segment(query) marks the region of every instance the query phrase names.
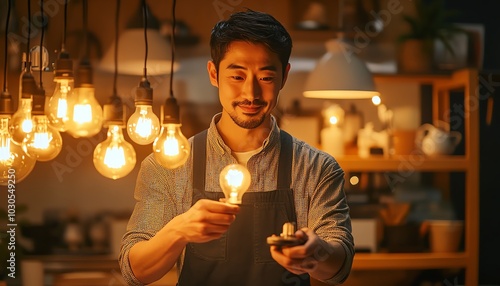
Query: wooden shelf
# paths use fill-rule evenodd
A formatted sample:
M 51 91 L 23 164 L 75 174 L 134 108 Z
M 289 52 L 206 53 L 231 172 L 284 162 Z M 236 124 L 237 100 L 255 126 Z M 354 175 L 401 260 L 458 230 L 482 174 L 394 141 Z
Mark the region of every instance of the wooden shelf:
M 458 253 L 356 253 L 353 265 L 353 270 L 366 270 L 389 269 L 438 269 L 461 268 L 465 268 L 468 264 L 469 257 L 463 251 Z
M 336 157 L 341 167 L 347 172 L 353 171 L 368 172 L 400 172 L 404 174 L 411 172 L 429 172 L 440 173 L 463 172 L 465 176 L 465 184 L 464 209 L 465 230 L 464 235 L 464 251 L 457 253 L 357 253 L 354 259 L 353 270 L 409 269 L 441 269 L 458 268 L 465 269 L 465 285 L 478 285 L 479 240 L 479 111 L 477 107 L 478 97 L 478 72 L 474 69 L 465 69 L 443 74 L 377 74 L 373 76 L 376 83 L 408 83 L 432 86 L 432 119 L 450 122 L 450 92 L 455 91 L 463 92 L 463 114 L 460 118 L 463 124 L 464 155 L 442 156 L 427 156 L 418 152 L 412 155 L 400 155 L 389 157 L 381 155 L 372 155 L 367 158 L 362 158 L 356 155 L 348 155 Z
M 421 171 L 465 171 L 470 167 L 469 160 L 464 156 L 441 156 L 431 157 L 420 154 L 415 155 L 397 155 L 392 157 L 376 156 L 371 156 L 367 158 L 363 158 L 354 155 L 350 155 L 339 157 L 335 157 L 344 170 L 353 171 L 406 171 L 410 170 Z

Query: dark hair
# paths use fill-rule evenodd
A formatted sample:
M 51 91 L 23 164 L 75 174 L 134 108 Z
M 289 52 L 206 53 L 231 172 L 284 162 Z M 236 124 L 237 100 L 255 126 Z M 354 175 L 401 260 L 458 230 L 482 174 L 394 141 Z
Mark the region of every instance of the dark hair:
M 219 65 L 225 54 L 229 45 L 234 41 L 246 41 L 252 43 L 258 43 L 263 44 L 268 47 L 271 51 L 277 54 L 282 64 L 283 74 L 290 58 L 292 47 L 292 41 L 290 35 L 280 22 L 270 15 L 262 12 L 247 10 L 248 11 L 239 12 L 232 14 L 229 19 L 217 23 L 212 30 L 210 39 L 211 57 L 218 71 Z

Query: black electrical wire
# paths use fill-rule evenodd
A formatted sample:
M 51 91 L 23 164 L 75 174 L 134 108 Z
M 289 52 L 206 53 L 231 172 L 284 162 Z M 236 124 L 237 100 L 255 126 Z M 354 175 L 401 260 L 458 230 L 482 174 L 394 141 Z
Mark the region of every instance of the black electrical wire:
M 148 17 L 147 13 L 147 9 L 146 0 L 142 0 L 143 16 L 144 29 L 145 49 L 144 68 L 143 70 L 144 76 L 145 79 L 147 76 L 147 68 L 148 48 L 147 29 L 147 17 Z
M 4 77 L 3 90 L 6 94 L 7 92 L 7 70 L 8 50 L 8 32 L 10 19 L 11 7 L 11 0 L 8 0 L 8 5 L 6 22 L 5 29 L 5 42 L 4 61 Z
M 30 54 L 30 47 L 31 29 L 31 2 L 32 1 L 28 0 L 27 6 L 28 12 L 28 27 L 27 44 L 26 54 L 27 60 Z
M 84 58 L 88 58 L 89 54 L 88 39 L 88 2 L 87 0 L 83 0 L 82 4 L 83 6 L 83 34 L 84 54 Z
M 176 0 L 173 0 L 172 15 L 172 22 L 171 43 L 171 57 L 170 78 L 170 96 L 174 98 L 173 89 L 173 82 L 174 66 L 175 46 L 175 35 L 176 17 L 175 13 L 176 5 Z
M 115 36 L 114 57 L 114 70 L 113 91 L 113 96 L 117 96 L 117 87 L 118 67 L 118 36 L 119 18 L 120 4 L 120 0 L 117 0 L 116 5 L 115 26 Z
M 68 0 L 65 0 L 64 5 L 64 18 L 63 33 L 62 50 L 63 51 L 65 51 L 66 42 L 66 38 L 67 20 L 67 8 Z
M 43 85 L 42 81 L 43 75 L 43 68 L 44 70 L 43 63 L 43 44 L 44 36 L 45 24 L 44 9 L 44 5 L 43 0 L 40 1 L 41 11 L 42 25 L 40 41 L 39 50 L 40 48 L 39 55 L 40 53 L 39 72 L 39 85 L 41 90 L 43 90 Z

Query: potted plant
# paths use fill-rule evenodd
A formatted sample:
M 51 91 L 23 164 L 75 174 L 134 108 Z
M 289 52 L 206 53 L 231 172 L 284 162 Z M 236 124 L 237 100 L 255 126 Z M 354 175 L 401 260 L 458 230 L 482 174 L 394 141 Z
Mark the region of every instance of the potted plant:
M 450 55 L 454 55 L 454 48 L 451 42 L 451 35 L 464 32 L 464 30 L 449 21 L 450 17 L 456 15 L 457 11 L 446 10 L 444 4 L 444 0 L 431 0 L 433 1 L 417 0 L 415 4 L 416 11 L 415 15 L 403 14 L 403 19 L 408 25 L 409 29 L 407 33 L 403 34 L 398 38 L 399 46 L 399 55 L 398 60 L 399 70 L 405 72 L 428 72 L 433 70 L 434 66 L 434 48 L 436 43 L 441 44 Z

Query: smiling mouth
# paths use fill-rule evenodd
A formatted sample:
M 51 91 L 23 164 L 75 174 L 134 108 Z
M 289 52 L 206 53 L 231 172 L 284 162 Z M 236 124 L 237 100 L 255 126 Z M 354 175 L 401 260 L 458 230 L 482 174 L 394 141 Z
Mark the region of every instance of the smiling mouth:
M 264 106 L 262 105 L 238 105 L 238 107 L 242 109 L 243 113 L 248 114 L 255 114 L 259 112 Z

